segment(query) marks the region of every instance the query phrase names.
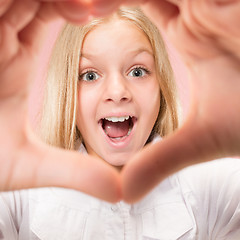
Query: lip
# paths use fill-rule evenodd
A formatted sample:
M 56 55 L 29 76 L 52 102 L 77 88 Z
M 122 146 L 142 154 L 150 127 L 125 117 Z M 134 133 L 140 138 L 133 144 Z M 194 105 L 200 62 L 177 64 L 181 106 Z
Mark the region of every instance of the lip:
M 133 115 L 131 114 L 116 114 L 112 115 L 106 115 L 106 117 L 117 117 L 129 116 L 133 117 L 133 126 L 131 131 L 129 135 L 121 138 L 121 140 L 116 140 L 109 138 L 102 127 L 102 125 L 101 121 L 104 117 L 99 120 L 98 123 L 104 138 L 105 138 L 108 144 L 112 147 L 116 149 L 119 149 L 124 148 L 128 145 L 132 138 L 135 132 L 135 131 L 137 124 L 138 119 Z

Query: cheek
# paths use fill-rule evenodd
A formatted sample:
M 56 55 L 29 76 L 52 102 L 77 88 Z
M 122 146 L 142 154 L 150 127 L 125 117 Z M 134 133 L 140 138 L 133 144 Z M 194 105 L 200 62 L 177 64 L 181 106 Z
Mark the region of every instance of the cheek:
M 86 91 L 83 90 L 85 89 L 79 89 L 78 91 L 77 108 L 77 125 L 80 131 L 85 128 L 85 124 L 91 111 L 91 105 L 87 102 L 89 101 L 89 97 L 86 96 L 88 96 Z
M 99 103 L 99 98 L 97 94 L 98 92 L 93 88 L 85 87 L 81 87 L 78 92 L 77 114 L 77 123 L 80 131 L 80 127 L 84 132 L 87 128 L 92 128 L 91 124 L 96 121 L 96 115 Z
M 156 84 L 151 84 L 148 89 L 146 87 L 147 91 L 145 91 L 144 98 L 142 99 L 142 103 L 144 107 L 146 114 L 148 114 L 150 118 L 155 119 L 158 115 L 158 114 L 160 107 L 160 91 L 158 83 Z
M 157 92 L 153 94 L 152 95 L 152 102 L 151 100 L 149 104 L 150 106 L 149 108 L 151 112 L 149 112 L 149 117 L 150 115 L 154 124 L 156 120 L 159 112 L 160 106 L 160 94 L 161 93 Z

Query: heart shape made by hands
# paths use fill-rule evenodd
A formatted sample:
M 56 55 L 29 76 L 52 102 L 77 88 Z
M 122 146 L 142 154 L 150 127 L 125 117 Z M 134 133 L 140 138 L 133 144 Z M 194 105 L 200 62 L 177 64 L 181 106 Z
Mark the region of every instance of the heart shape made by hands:
M 0 190 L 4 191 L 24 188 L 54 186 L 73 188 L 112 202 L 116 202 L 122 198 L 128 202 L 133 202 L 137 201 L 168 175 L 189 165 L 213 159 L 218 157 L 238 155 L 240 151 L 240 108 L 239 104 L 240 80 L 239 63 L 240 51 L 239 12 L 240 5 L 238 0 L 227 2 L 223 0 L 221 4 L 217 4 L 217 0 L 194 1 L 186 0 L 166 0 L 158 1 L 154 0 L 144 1 L 142 7 L 148 16 L 162 29 L 177 48 L 188 67 L 192 86 L 191 93 L 191 108 L 183 125 L 177 131 L 160 142 L 146 147 L 135 155 L 123 169 L 121 173 L 99 160 L 75 152 L 60 150 L 42 143 L 33 133 L 27 119 L 27 103 L 30 83 L 37 67 L 37 55 L 43 40 L 49 21 L 61 16 L 70 21 L 80 23 L 87 20 L 90 14 L 101 15 L 113 11 L 122 1 L 112 1 L 112 5 L 106 8 L 106 1 L 77 1 L 51 0 L 38 1 L 28 0 L 2 0 L 0 6 L 0 134 L 1 147 L 0 154 Z

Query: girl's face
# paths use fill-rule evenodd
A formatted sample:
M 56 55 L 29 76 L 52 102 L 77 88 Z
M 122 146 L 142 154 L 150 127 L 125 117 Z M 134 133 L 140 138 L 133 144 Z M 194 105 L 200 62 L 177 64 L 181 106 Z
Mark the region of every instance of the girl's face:
M 144 146 L 149 136 L 157 118 L 160 106 L 160 93 L 159 84 L 156 76 L 155 65 L 152 47 L 143 32 L 132 23 L 122 20 L 115 20 L 97 27 L 88 34 L 85 39 L 82 50 L 82 55 L 80 61 L 80 72 L 78 106 L 77 125 L 83 138 L 88 153 L 103 159 L 113 166 L 122 166 L 138 151 Z

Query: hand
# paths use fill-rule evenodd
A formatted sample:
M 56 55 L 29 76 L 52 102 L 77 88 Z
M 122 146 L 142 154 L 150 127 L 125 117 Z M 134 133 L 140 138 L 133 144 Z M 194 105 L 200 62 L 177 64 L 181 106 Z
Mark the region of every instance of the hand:
M 142 3 L 142 8 L 149 18 L 153 20 L 160 30 L 165 32 L 171 41 L 176 47 L 182 55 L 184 61 L 188 64 L 193 64 L 197 61 L 204 60 L 222 55 L 229 55 L 240 58 L 240 21 L 239 13 L 240 5 L 240 0 L 199 0 L 195 1 L 185 0 L 150 0 L 143 4 Z
M 89 5 L 81 1 L 74 3 L 51 0 L 47 1 L 27 0 L 0 0 L 0 113 L 0 191 L 17 190 L 15 189 L 38 187 L 53 186 L 73 188 L 103 199 L 110 201 L 117 201 L 120 197 L 120 189 L 119 176 L 115 170 L 103 162 L 75 152 L 66 151 L 47 146 L 37 139 L 30 128 L 27 118 L 27 102 L 31 81 L 34 77 L 35 70 L 38 66 L 38 57 L 41 45 L 45 35 L 49 21 L 58 17 L 63 16 L 68 20 L 73 22 L 80 23 L 87 20 Z
M 177 48 L 188 67 L 191 81 L 191 108 L 186 120 L 181 128 L 161 142 L 145 148 L 124 168 L 122 173 L 123 189 L 123 196 L 126 201 L 131 202 L 137 201 L 163 179 L 173 173 L 187 166 L 221 157 L 240 155 L 240 106 L 239 102 L 240 82 L 240 1 L 236 0 L 229 1 L 221 0 L 168 0 L 148 0 L 142 7 L 145 12 L 168 37 Z
M 0 61 L 0 126 L 1 130 L 0 185 L 1 190 L 10 190 L 28 187 L 53 186 L 60 186 L 74 188 L 110 201 L 116 201 L 120 197 L 118 178 L 117 174 L 110 168 L 94 159 L 74 153 L 67 152 L 48 147 L 39 141 L 33 134 L 26 119 L 26 102 L 31 76 L 37 64 L 37 55 L 46 27 L 47 22 L 60 15 L 71 21 L 79 23 L 88 19 L 85 10 L 91 5 L 91 12 L 97 15 L 105 14 L 96 5 L 81 2 L 64 2 L 55 0 L 35 1 L 31 0 L 13 1 L 2 1 L 0 11 L 2 18 L 0 24 L 0 46 L 1 50 Z M 230 34 L 226 39 L 220 40 L 221 44 L 208 56 L 194 55 L 182 53 L 189 65 L 194 62 L 191 73 L 194 78 L 193 85 L 193 93 L 192 109 L 186 122 L 180 130 L 162 142 L 146 148 L 136 156 L 124 170 L 123 175 L 123 182 L 124 196 L 127 201 L 133 201 L 139 198 L 165 177 L 175 171 L 185 166 L 220 156 L 239 153 L 239 139 L 237 135 L 239 118 L 238 109 L 232 109 L 233 103 L 237 107 L 239 87 L 238 81 L 239 77 L 237 54 L 232 54 L 233 47 L 229 47 L 227 40 L 235 34 Z M 176 37 L 168 29 L 169 24 L 182 18 L 183 12 L 173 15 L 163 15 L 155 19 L 157 23 L 162 25 L 170 38 Z M 169 8 L 168 13 L 174 12 L 180 6 L 166 1 L 148 1 L 149 6 L 145 5 L 145 11 L 156 11 L 156 3 L 159 8 L 165 2 Z M 111 8 L 107 8 L 107 13 L 112 11 L 120 1 L 112 1 Z M 38 5 L 39 8 L 25 8 L 30 3 Z M 184 31 L 182 31 L 182 42 L 185 36 L 190 39 Z M 194 39 L 203 47 L 200 34 L 200 39 Z M 237 38 L 233 36 L 235 46 L 238 46 Z M 226 69 L 227 63 L 227 70 L 223 72 L 228 76 L 223 76 L 220 70 Z M 207 43 L 214 43 L 209 36 Z M 9 19 L 15 23 L 8 25 Z M 221 55 L 223 51 L 230 54 Z M 231 79 L 231 84 L 225 80 Z M 221 109 L 217 106 L 220 101 Z M 172 29 L 178 30 L 176 25 Z M 92 1 L 97 2 L 101 5 L 101 1 Z M 28 166 L 26 171 L 24 165 Z M 222 101 L 224 97 L 226 101 Z

